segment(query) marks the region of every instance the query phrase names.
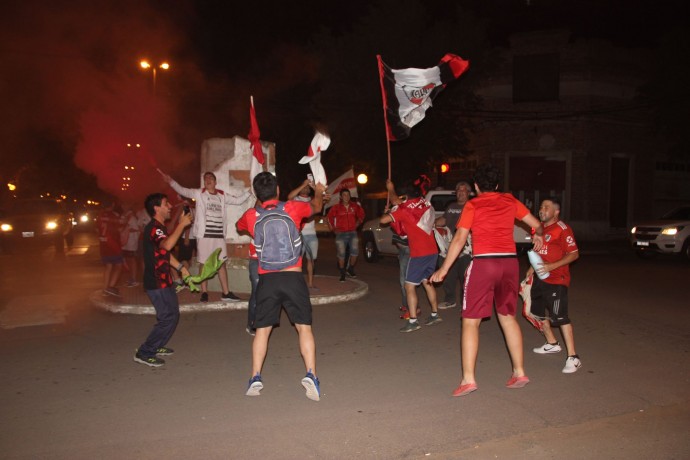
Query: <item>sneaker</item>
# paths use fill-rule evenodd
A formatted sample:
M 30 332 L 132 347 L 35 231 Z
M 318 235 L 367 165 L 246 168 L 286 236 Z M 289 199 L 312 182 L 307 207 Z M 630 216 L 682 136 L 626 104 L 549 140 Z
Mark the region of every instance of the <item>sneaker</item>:
M 132 359 L 136 362 L 152 367 L 160 367 L 165 364 L 165 360 L 155 357 L 145 357 L 137 351 Z
M 139 283 L 133 280 L 131 281 L 129 281 L 126 285 L 126 287 L 135 287 L 139 285 Z
M 339 281 L 341 282 L 345 282 L 346 278 L 346 274 L 345 270 L 341 270 L 341 273 Z
M 250 379 L 246 393 L 245 392 L 246 396 L 259 396 L 260 392 L 263 388 L 263 384 L 262 381 L 261 376 L 258 372 L 255 376 Z
M 418 320 L 414 322 L 408 321 L 404 327 L 400 329 L 400 332 L 403 333 L 412 332 L 421 329 L 421 326 Z
M 353 267 L 349 267 L 346 271 L 346 275 L 349 277 L 353 278 L 357 278 L 357 275 L 356 275 Z
M 433 316 L 435 315 L 430 315 L 425 321 L 425 325 L 428 326 L 430 326 L 438 323 L 443 321 L 443 320 L 439 315 Z
M 170 348 L 164 347 L 158 347 L 156 351 L 156 355 L 170 355 L 174 354 L 174 350 Z
M 561 347 L 558 341 L 554 344 L 551 344 L 547 342 L 541 346 L 536 348 L 533 348 L 533 352 L 539 354 L 549 354 L 556 353 L 560 352 L 562 348 Z
M 569 356 L 566 360 L 565 366 L 562 370 L 562 373 L 573 373 L 577 371 L 582 365 L 581 361 L 577 355 L 573 356 Z
M 439 309 L 448 309 L 456 307 L 458 305 L 454 302 L 444 302 L 446 301 L 439 303 L 438 306 Z
M 307 398 L 314 401 L 320 401 L 320 383 L 318 378 L 312 374 L 311 369 L 301 381 L 302 385 L 305 389 Z
M 524 376 L 518 377 L 513 375 L 508 381 L 506 384 L 506 387 L 512 389 L 517 389 L 522 388 L 527 385 L 530 381 L 530 380 L 526 375 Z
M 221 295 L 221 300 L 224 300 L 233 302 L 237 302 L 241 300 L 240 298 L 236 296 L 233 292 L 229 291 L 228 293 L 225 293 Z
M 246 332 L 251 336 L 255 336 L 256 331 L 257 330 L 248 326 L 246 328 Z
M 208 302 L 209 298 L 208 293 L 206 292 L 201 293 L 200 302 L 204 303 Z
M 121 297 L 121 295 L 118 288 L 114 287 L 109 287 L 104 290 L 104 293 L 115 297 Z

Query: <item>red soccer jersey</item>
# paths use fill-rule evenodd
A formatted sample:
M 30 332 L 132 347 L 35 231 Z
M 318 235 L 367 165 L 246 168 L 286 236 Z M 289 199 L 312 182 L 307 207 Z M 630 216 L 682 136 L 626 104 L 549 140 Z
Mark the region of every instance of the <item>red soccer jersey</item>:
M 122 247 L 120 239 L 120 230 L 121 220 L 120 215 L 111 210 L 106 210 L 98 215 L 99 248 L 101 257 L 107 257 L 122 256 Z
M 296 224 L 297 228 L 301 230 L 304 220 L 312 216 L 312 208 L 310 203 L 291 200 L 285 203 L 285 211 L 292 219 Z M 250 208 L 241 216 L 236 225 L 238 231 L 247 231 L 254 239 L 254 228 L 257 220 L 258 214 L 254 208 Z M 302 258 L 299 258 L 296 264 L 281 271 L 285 271 L 294 268 L 301 268 L 302 264 Z M 278 204 L 278 200 L 269 200 L 262 204 L 264 208 L 269 206 Z M 263 270 L 259 264 L 259 274 L 271 273 L 276 271 L 271 271 Z
M 568 254 L 578 251 L 578 250 L 572 229 L 562 221 L 559 221 L 544 228 L 544 243 L 542 247 L 538 252 L 545 263 L 550 263 L 558 261 Z M 543 280 L 546 283 L 569 286 L 570 280 L 569 264 L 551 270 L 549 277 Z
M 422 198 L 416 198 L 407 200 L 397 206 L 390 214 L 394 222 L 400 222 L 407 234 L 411 257 L 420 257 L 439 253 L 438 250 L 432 228 L 433 222 L 434 211 L 429 202 Z
M 493 255 L 516 254 L 516 249 L 513 235 L 514 219 L 522 220 L 530 212 L 525 206 L 511 194 L 495 192 L 485 192 L 466 203 L 456 227 L 470 229 L 472 233 L 472 248 L 474 256 L 485 255 Z

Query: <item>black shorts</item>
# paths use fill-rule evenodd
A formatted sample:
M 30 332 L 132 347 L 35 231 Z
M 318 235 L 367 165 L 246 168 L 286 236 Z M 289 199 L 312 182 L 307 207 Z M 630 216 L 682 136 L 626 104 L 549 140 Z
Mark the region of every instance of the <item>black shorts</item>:
M 260 274 L 256 292 L 256 313 L 255 328 L 274 326 L 280 324 L 281 307 L 285 308 L 288 317 L 293 324 L 312 325 L 312 307 L 309 295 L 309 291 L 302 272 L 273 272 L 275 273 Z
M 189 245 L 185 245 L 183 240 L 178 240 L 178 256 L 177 258 L 179 262 L 186 261 L 191 261 L 193 253 L 196 249 L 196 239 L 189 239 Z
M 533 284 L 531 290 L 531 312 L 535 315 L 541 318 L 546 318 L 546 309 L 550 313 L 549 317 L 550 323 L 554 326 L 558 326 L 568 324 L 571 322 L 568 315 L 568 286 L 551 284 L 541 281 L 535 274 Z

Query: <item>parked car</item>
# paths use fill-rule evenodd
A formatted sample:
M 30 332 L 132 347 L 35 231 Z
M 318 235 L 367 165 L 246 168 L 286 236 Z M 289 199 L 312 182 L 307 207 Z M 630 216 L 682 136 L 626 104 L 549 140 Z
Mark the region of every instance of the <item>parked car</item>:
M 69 247 L 73 244 L 73 232 L 74 220 L 71 212 L 67 210 L 63 204 L 55 200 L 43 199 L 19 199 L 11 201 L 0 219 L 0 247 L 4 253 L 12 253 L 15 249 L 30 246 L 38 246 L 45 247 L 53 244 L 58 251 L 63 252 L 65 241 Z
M 630 239 L 633 248 L 638 256 L 642 258 L 649 258 L 659 254 L 676 254 L 690 260 L 690 206 L 683 206 L 672 210 L 656 220 L 642 222 L 632 227 Z
M 376 262 L 381 255 L 392 256 L 397 256 L 398 252 L 397 248 L 392 241 L 392 232 L 389 225 L 382 226 L 379 222 L 379 218 L 375 218 L 364 223 L 362 229 L 363 251 L 364 257 L 367 262 Z M 434 208 L 436 217 L 442 216 L 445 210 L 448 205 L 456 200 L 455 190 L 432 190 L 427 193 L 425 197 L 431 204 Z M 516 221 L 514 229 L 514 238 L 518 253 L 522 253 L 531 247 L 531 229 L 527 228 L 526 224 Z

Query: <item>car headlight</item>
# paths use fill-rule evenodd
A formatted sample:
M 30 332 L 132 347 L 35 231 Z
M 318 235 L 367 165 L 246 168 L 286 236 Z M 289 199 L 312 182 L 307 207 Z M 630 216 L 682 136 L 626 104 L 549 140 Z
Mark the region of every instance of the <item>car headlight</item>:
M 89 216 L 85 214 L 80 216 L 79 221 L 82 223 L 87 223 L 89 220 Z
M 664 228 L 661 233 L 664 235 L 671 236 L 675 235 L 677 234 L 679 229 L 676 227 L 670 227 L 668 228 Z
M 0 223 L 0 231 L 7 232 L 9 232 L 13 230 L 13 228 L 11 224 L 6 223 L 2 223 L 1 225 Z
M 636 232 L 637 231 L 637 227 L 633 227 L 631 230 L 631 234 L 633 234 L 633 236 Z
M 48 221 L 47 223 L 46 221 L 46 226 L 45 226 L 47 230 L 54 230 L 58 228 L 58 225 L 56 221 Z

